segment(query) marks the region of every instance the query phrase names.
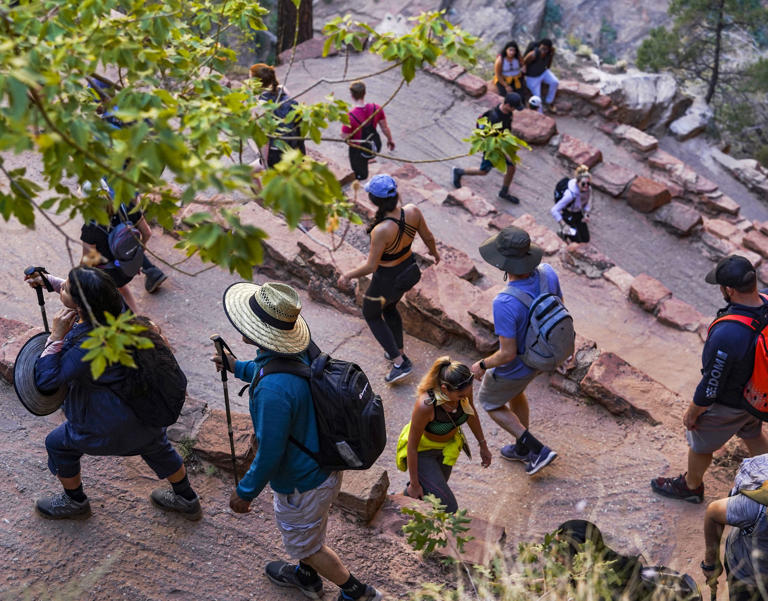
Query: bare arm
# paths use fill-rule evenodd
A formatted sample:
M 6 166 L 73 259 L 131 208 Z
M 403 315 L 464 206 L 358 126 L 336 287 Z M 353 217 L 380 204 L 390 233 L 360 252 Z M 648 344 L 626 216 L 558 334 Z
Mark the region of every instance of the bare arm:
M 477 415 L 477 410 L 474 415 L 469 416 L 467 423 L 478 443 L 480 448 L 481 460 L 482 467 L 487 467 L 491 464 L 492 456 L 487 445 L 480 421 Z M 474 410 L 474 406 L 472 390 L 470 389 L 469 400 Z
M 384 134 L 387 139 L 387 145 L 390 151 L 395 149 L 395 144 L 389 127 L 386 118 L 383 119 L 378 122 Z
M 341 278 L 348 279 L 358 278 L 374 272 L 378 266 L 386 244 L 386 237 L 383 230 L 389 230 L 388 224 L 384 224 L 384 228 L 380 223 L 371 231 L 371 244 L 366 262 L 355 268 L 342 274 Z
M 151 230 L 145 218 L 142 216 L 140 220 L 135 224 L 140 233 L 142 243 L 145 247 L 147 243 L 152 234 Z
M 419 397 L 416 402 L 413 409 L 407 445 L 407 464 L 410 481 L 408 488 L 408 495 L 417 498 L 423 498 L 423 490 L 419 482 L 418 475 L 418 446 L 426 426 L 432 418 L 434 413 L 433 407 L 424 403 L 425 398 Z
M 417 230 L 419 235 L 427 247 L 429 252 L 435 259 L 436 264 L 440 262 L 440 256 L 436 246 L 436 241 L 421 212 L 416 206 L 414 210 L 418 211 L 419 223 Z
M 496 81 L 500 83 L 508 92 L 511 91 L 511 87 L 507 85 L 503 78 L 502 71 L 502 66 L 503 60 L 500 54 L 496 59 L 494 65 L 494 70 Z
M 490 356 L 483 360 L 485 369 L 480 366 L 480 360 L 471 366 L 471 370 L 476 379 L 480 380 L 486 370 L 509 363 L 517 357 L 517 347 L 516 338 L 499 337 L 500 348 Z

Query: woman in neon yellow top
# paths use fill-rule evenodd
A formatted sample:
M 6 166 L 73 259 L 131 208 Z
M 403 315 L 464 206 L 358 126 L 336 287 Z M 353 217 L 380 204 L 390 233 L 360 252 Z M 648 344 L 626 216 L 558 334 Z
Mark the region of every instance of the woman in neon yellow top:
M 444 356 L 436 360 L 419 384 L 411 421 L 403 429 L 399 437 L 396 457 L 398 469 L 409 472 L 410 481 L 406 489 L 406 495 L 420 499 L 426 494 L 432 494 L 441 499 L 450 513 L 459 509 L 456 500 L 447 483 L 454 465 L 465 441 L 460 426 L 466 422 L 479 443 L 482 466 L 487 468 L 491 462 L 491 455 L 484 437 L 481 425 L 474 408 L 472 396 L 473 376 L 468 366 Z

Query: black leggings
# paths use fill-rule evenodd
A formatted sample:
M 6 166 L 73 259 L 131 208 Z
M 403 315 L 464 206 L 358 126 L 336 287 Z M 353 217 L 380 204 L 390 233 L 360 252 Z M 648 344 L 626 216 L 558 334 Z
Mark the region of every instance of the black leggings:
M 403 333 L 402 320 L 396 305 L 407 290 L 398 289 L 395 283 L 399 275 L 415 262 L 412 254 L 408 259 L 397 265 L 390 267 L 381 266 L 374 272 L 363 301 L 363 316 L 375 338 L 390 357 L 397 357 L 403 347 Z
M 590 235 L 587 223 L 583 221 L 583 213 L 580 211 L 573 212 L 565 210 L 562 213 L 563 220 L 570 226 L 577 230 L 576 236 L 565 236 L 566 240 L 571 242 L 586 243 L 590 241 Z
M 446 511 L 450 513 L 455 513 L 458 509 L 458 505 L 453 493 L 448 485 L 448 481 L 452 471 L 452 467 L 443 463 L 443 451 L 438 449 L 424 451 L 418 452 L 418 475 L 419 483 L 423 490 L 424 495 L 432 494 L 439 498 L 446 507 Z

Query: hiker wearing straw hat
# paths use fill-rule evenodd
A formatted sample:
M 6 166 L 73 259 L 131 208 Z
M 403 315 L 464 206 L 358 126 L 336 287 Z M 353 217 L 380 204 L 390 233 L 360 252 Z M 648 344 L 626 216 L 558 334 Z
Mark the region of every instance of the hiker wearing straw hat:
M 522 359 L 529 309 L 518 296 L 521 291 L 534 299 L 544 292 L 544 285 L 553 294 L 562 299 L 558 276 L 549 264 L 540 264 L 543 254 L 542 249 L 531 242 L 528 232 L 511 225 L 485 241 L 479 249 L 483 259 L 503 272 L 505 281 L 509 280 L 507 288 L 498 294 L 493 301 L 494 329 L 499 338 L 499 350 L 472 365 L 471 369 L 476 379 L 482 381 L 477 400 L 496 423 L 516 438 L 516 443 L 503 446 L 501 456 L 509 461 L 520 461 L 526 464 L 526 473 L 533 475 L 554 460 L 558 455 L 529 432 L 529 410 L 525 388 L 541 372 L 525 364 Z
M 701 566 L 703 574 L 715 592 L 717 580 L 723 569 L 720 559 L 720 544 L 725 525 L 732 527 L 725 543 L 724 561 L 730 600 L 735 601 L 756 601 L 768 599 L 768 478 L 768 453 L 743 460 L 736 477 L 730 496 L 714 501 L 707 507 L 704 527 L 705 541 L 705 554 Z
M 311 456 L 299 448 L 298 443 L 315 453 L 319 450 L 318 429 L 308 379 L 289 373 L 271 373 L 259 377 L 262 370 L 272 359 L 283 357 L 294 357 L 309 365 L 310 332 L 305 320 L 300 316 L 301 302 L 293 287 L 280 283 L 255 284 L 243 282 L 232 284 L 224 293 L 224 309 L 227 317 L 246 343 L 257 346 L 256 358 L 249 361 L 238 361 L 231 353 L 224 351 L 212 358 L 219 370 L 226 369 L 242 380 L 251 383 L 249 404 L 257 445 L 256 455 L 250 467 L 231 495 L 230 506 L 237 513 L 248 513 L 253 499 L 259 495 L 268 482 L 273 490 L 275 519 L 288 555 L 299 561 L 296 565 L 281 560 L 269 562 L 265 568 L 267 577 L 278 586 L 296 588 L 309 598 L 319 599 L 323 593 L 322 576 L 340 586 L 339 600 L 359 599 L 365 601 L 382 599 L 381 594 L 372 587 L 360 582 L 349 572 L 335 552 L 325 544 L 325 539 L 329 509 L 341 486 L 341 473 L 322 470 Z

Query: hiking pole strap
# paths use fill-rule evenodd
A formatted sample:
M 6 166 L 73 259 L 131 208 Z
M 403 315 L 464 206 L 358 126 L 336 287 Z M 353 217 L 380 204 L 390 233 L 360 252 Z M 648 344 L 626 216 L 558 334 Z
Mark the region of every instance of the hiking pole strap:
M 223 386 L 224 397 L 229 441 L 234 479 L 236 487 L 239 483 L 237 471 L 237 467 L 234 443 L 234 438 L 231 415 L 227 381 L 227 365 L 224 353 L 224 347 L 231 354 L 233 353 L 221 336 L 214 334 L 211 338 L 215 345 L 218 353 L 222 360 L 221 378 Z

